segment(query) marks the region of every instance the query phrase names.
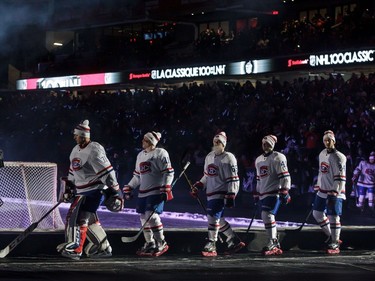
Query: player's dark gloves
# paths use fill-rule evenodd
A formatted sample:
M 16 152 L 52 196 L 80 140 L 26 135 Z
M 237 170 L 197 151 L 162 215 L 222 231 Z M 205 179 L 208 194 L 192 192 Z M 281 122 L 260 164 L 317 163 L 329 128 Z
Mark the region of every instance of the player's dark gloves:
M 235 194 L 233 193 L 227 193 L 225 196 L 224 203 L 225 201 L 225 207 L 230 208 L 234 207 L 235 205 Z
M 291 202 L 291 198 L 289 194 L 288 189 L 284 188 L 281 188 L 279 191 L 279 200 L 280 200 L 282 204 L 286 205 L 290 203 Z

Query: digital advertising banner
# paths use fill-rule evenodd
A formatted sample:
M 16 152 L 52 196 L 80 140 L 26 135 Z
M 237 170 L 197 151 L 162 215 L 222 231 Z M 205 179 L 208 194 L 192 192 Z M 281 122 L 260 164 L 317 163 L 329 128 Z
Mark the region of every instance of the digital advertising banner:
M 17 90 L 55 89 L 58 88 L 71 88 L 92 86 L 134 83 L 150 82 L 155 81 L 165 82 L 181 80 L 181 81 L 194 79 L 223 78 L 227 78 L 236 77 L 246 79 L 246 76 L 250 77 L 258 74 L 303 70 L 309 71 L 333 67 L 357 65 L 364 65 L 375 64 L 375 49 L 360 50 L 300 55 L 285 57 L 281 57 L 262 59 L 252 59 L 235 62 L 205 65 L 168 67 L 144 70 L 140 70 L 91 74 L 82 74 L 56 77 L 23 79 L 17 81 Z

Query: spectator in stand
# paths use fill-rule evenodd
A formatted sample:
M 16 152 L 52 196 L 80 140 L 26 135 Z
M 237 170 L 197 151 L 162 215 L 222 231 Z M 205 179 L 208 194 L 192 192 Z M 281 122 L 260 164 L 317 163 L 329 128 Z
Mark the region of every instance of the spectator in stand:
M 311 125 L 309 129 L 305 134 L 305 145 L 307 157 L 309 157 L 312 155 L 316 155 L 317 153 L 317 143 L 319 138 L 317 132 L 316 134 L 316 129 L 315 125 Z

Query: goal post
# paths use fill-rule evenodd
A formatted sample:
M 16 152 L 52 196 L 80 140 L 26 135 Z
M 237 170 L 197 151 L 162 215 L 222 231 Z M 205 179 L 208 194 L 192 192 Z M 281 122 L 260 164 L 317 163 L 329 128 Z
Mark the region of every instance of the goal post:
M 55 205 L 58 199 L 57 180 L 57 164 L 46 162 L 4 162 L 4 167 L 0 168 L 0 198 L 3 203 L 0 207 L 0 229 L 25 229 L 33 223 L 37 221 Z M 64 224 L 58 208 L 53 211 L 43 220 L 38 225 L 38 229 L 53 229 L 64 228 Z

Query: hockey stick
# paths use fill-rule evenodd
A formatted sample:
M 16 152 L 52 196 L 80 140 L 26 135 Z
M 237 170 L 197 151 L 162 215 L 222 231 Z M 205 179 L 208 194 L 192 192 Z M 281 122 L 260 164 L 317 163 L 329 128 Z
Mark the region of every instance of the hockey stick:
M 247 236 L 249 232 L 255 218 L 258 211 L 258 208 L 259 204 L 258 206 L 259 200 L 256 204 L 255 202 L 255 209 L 251 220 L 245 234 Z
M 293 231 L 297 232 L 301 231 L 304 226 L 307 222 L 311 215 L 313 211 L 313 206 L 309 211 L 305 219 L 301 225 L 296 229 Z
M 300 232 L 305 225 L 308 221 L 313 212 L 314 206 L 314 202 L 317 195 L 317 192 L 315 192 L 313 198 L 311 207 L 304 220 L 301 225 L 297 228 L 291 231 L 297 232 Z
M 353 184 L 352 186 L 352 190 L 353 188 L 355 192 L 355 198 L 356 208 L 359 204 L 359 194 L 357 184 Z
M 196 198 L 199 204 L 202 208 L 205 214 L 207 214 L 207 210 L 200 198 L 198 194 L 197 193 L 195 198 Z M 184 174 L 185 178 L 188 184 L 189 184 L 190 190 L 193 190 L 193 187 L 190 180 L 186 174 L 185 172 Z M 221 236 L 219 235 L 218 234 L 218 238 L 220 242 L 221 243 L 223 243 L 224 242 Z M 241 240 L 237 235 L 236 233 L 237 239 L 238 237 L 241 242 Z
M 36 222 L 32 223 L 27 229 L 16 237 L 12 242 L 7 245 L 4 249 L 0 250 L 0 258 L 4 258 L 28 236 L 32 231 L 36 229 L 39 223 L 44 219 L 54 210 L 64 201 L 60 201 L 55 205 L 44 215 Z
M 139 230 L 136 234 L 136 235 L 129 237 L 123 236 L 125 237 L 121 237 L 121 241 L 124 243 L 130 243 L 136 241 L 138 237 L 142 234 L 144 229 L 156 211 L 157 207 L 151 212 L 151 213 Z M 172 188 L 181 177 L 190 164 L 190 162 L 188 161 L 183 168 L 182 172 L 179 175 L 172 183 L 171 186 Z
M 0 168 L 3 168 L 4 166 L 3 156 L 3 152 L 0 148 Z M 0 208 L 3 204 L 3 201 L 0 197 Z
M 4 167 L 3 152 L 0 148 L 0 168 L 3 168 Z
M 205 214 L 207 213 L 206 207 L 203 204 L 198 194 L 197 193 L 195 198 L 197 199 L 197 200 L 199 204 L 202 208 Z M 191 182 L 185 172 L 184 174 L 185 178 L 189 186 L 191 191 L 193 190 L 193 186 L 192 186 Z

